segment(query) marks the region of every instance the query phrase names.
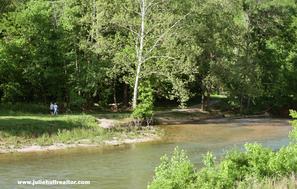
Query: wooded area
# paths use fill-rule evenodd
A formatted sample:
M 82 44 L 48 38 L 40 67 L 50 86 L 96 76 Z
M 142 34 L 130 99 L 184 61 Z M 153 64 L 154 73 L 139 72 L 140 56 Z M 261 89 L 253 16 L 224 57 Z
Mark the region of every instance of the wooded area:
M 103 107 L 111 103 L 120 104 L 144 112 L 151 108 L 155 100 L 169 99 L 185 106 L 190 99 L 201 97 L 203 109 L 207 104 L 207 100 L 211 94 L 223 94 L 228 96 L 229 104 L 243 112 L 257 106 L 264 110 L 275 108 L 292 108 L 297 101 L 297 9 L 295 0 L 242 0 L 238 1 L 216 0 L 107 0 L 1 0 L 0 7 L 0 96 L 2 103 L 24 102 L 29 103 L 47 103 L 57 101 L 67 109 L 89 107 L 95 103 Z

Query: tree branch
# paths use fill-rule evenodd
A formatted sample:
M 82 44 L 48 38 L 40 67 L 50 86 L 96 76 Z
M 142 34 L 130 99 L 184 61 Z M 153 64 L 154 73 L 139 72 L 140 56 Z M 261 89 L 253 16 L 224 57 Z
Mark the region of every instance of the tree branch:
M 153 56 L 149 57 L 145 59 L 144 58 L 144 62 L 145 62 L 151 59 L 155 59 L 156 57 L 156 59 L 161 58 L 165 58 L 174 60 L 178 60 L 174 57 L 168 56 Z
M 177 21 L 171 26 L 162 34 L 161 34 L 157 40 L 155 42 L 153 46 L 149 49 L 147 53 L 148 55 L 155 49 L 158 44 L 162 39 L 162 38 L 166 36 L 167 33 L 168 35 L 168 32 L 172 29 L 180 22 L 186 18 L 190 13 L 189 11 L 189 13 L 185 15 L 180 19 Z

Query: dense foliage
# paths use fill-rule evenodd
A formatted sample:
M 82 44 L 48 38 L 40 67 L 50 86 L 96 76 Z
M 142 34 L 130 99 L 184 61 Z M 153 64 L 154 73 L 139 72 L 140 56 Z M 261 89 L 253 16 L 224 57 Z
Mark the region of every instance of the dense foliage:
M 156 188 L 171 189 L 199 188 L 203 189 L 226 188 L 246 188 L 251 185 L 251 181 L 265 182 L 268 178 L 277 180 L 297 174 L 297 147 L 296 143 L 297 121 L 297 111 L 291 111 L 291 116 L 296 119 L 292 123 L 293 129 L 290 135 L 293 141 L 290 145 L 283 147 L 278 151 L 273 151 L 258 144 L 245 144 L 245 151 L 231 151 L 226 154 L 221 162 L 217 164 L 215 162 L 215 157 L 209 152 L 204 158 L 204 166 L 201 170 L 197 171 L 184 152 L 177 149 L 175 150 L 170 160 L 166 155 L 161 160 L 161 164 L 156 168 L 154 179 L 148 188 L 152 189 Z
M 153 116 L 153 103 L 154 101 L 153 96 L 153 92 L 150 84 L 147 82 L 140 86 L 139 91 L 140 95 L 139 96 L 139 103 L 133 112 L 132 116 L 138 119 L 149 118 Z
M 168 99 L 178 102 L 183 106 L 192 98 L 202 97 L 202 104 L 205 108 L 211 93 L 224 93 L 229 97 L 231 105 L 244 112 L 255 106 L 260 106 L 265 109 L 282 107 L 289 108 L 297 99 L 297 82 L 296 45 L 297 35 L 296 2 L 292 0 L 277 1 L 273 0 L 246 0 L 234 1 L 212 0 L 187 1 L 173 0 L 168 1 L 150 0 L 143 1 L 129 0 L 118 1 L 114 0 L 5 0 L 0 2 L 0 97 L 2 103 L 24 102 L 29 103 L 48 103 L 52 101 L 59 101 L 61 105 L 67 109 L 89 107 L 96 103 L 101 107 L 111 103 L 128 106 L 132 99 L 141 100 L 137 95 L 143 83 L 149 81 L 153 99 Z M 145 108 L 143 104 L 137 110 Z M 136 117 L 141 113 L 135 112 Z

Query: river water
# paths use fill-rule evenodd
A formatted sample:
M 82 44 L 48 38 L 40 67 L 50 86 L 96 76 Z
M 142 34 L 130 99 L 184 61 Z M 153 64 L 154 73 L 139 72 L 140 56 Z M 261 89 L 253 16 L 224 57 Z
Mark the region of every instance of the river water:
M 211 120 L 202 124 L 175 125 L 165 126 L 161 126 L 165 131 L 165 135 L 161 141 L 139 144 L 124 145 L 112 147 L 108 146 L 104 147 L 80 148 L 71 149 L 52 152 L 47 152 L 4 154 L 0 154 L 0 188 L 3 189 L 55 188 L 60 189 L 129 189 L 144 189 L 152 179 L 155 167 L 159 165 L 161 156 L 172 152 L 176 146 L 185 149 L 191 160 L 197 167 L 201 166 L 201 159 L 202 155 L 209 151 L 213 152 L 216 156 L 221 157 L 228 149 L 237 148 L 242 149 L 243 144 L 247 142 L 257 142 L 274 149 L 278 149 L 283 146 L 289 144 L 288 135 L 291 128 L 288 120 L 276 119 L 239 119 L 235 120 Z M 91 185 L 66 185 L 46 186 L 38 185 L 39 186 L 20 185 L 16 184 L 18 180 L 41 180 L 87 180 L 91 181 Z

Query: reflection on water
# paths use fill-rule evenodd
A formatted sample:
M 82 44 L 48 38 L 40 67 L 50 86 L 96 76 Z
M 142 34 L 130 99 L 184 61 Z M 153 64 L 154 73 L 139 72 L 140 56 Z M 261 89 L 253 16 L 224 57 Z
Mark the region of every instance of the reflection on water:
M 201 155 L 209 151 L 214 152 L 217 156 L 221 156 L 225 151 L 231 148 L 241 148 L 245 142 L 259 142 L 266 146 L 276 149 L 288 144 L 288 139 L 287 137 L 290 127 L 287 120 L 255 119 L 241 119 L 237 120 L 218 122 L 215 120 L 201 124 L 168 126 L 163 126 L 166 133 L 162 141 L 143 144 L 122 145 L 117 147 L 85 148 L 81 148 L 52 152 L 44 152 L 21 154 L 5 154 L 0 155 L 0 183 L 1 189 L 25 188 L 32 188 L 32 186 L 25 186 L 17 185 L 17 180 L 43 179 L 70 180 L 91 180 L 91 185 L 77 186 L 53 186 L 58 189 L 83 188 L 90 189 L 94 188 L 107 189 L 136 189 L 146 188 L 147 183 L 152 179 L 154 168 L 160 163 L 159 158 L 166 153 L 171 153 L 176 146 L 178 146 L 186 150 L 193 162 L 199 167 L 201 164 Z M 37 188 L 50 188 L 47 186 L 38 186 Z

